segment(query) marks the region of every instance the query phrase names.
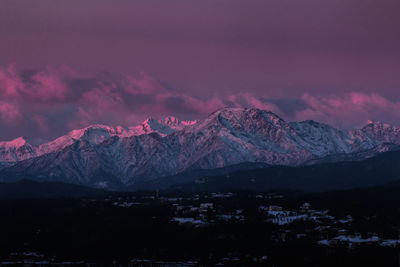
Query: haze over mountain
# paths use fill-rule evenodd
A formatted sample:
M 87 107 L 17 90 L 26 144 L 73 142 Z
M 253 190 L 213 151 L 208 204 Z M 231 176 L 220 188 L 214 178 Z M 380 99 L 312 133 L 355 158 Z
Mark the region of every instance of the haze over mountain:
M 194 170 L 220 168 L 242 163 L 264 163 L 270 165 L 301 166 L 324 162 L 330 162 L 346 160 L 356 161 L 371 157 L 380 153 L 397 149 L 400 142 L 400 129 L 384 123 L 371 121 L 363 128 L 348 131 L 340 130 L 328 125 L 309 120 L 300 122 L 287 122 L 272 112 L 253 108 L 225 108 L 216 111 L 200 121 L 181 121 L 173 117 L 160 120 L 149 119 L 137 126 L 129 127 L 111 127 L 103 125 L 92 125 L 82 129 L 72 131 L 50 142 L 34 143 L 27 138 L 21 137 L 11 141 L 0 143 L 0 160 L 3 167 L 0 176 L 2 181 L 13 181 L 21 179 L 31 179 L 41 181 L 59 181 L 97 187 L 123 187 L 138 183 Z

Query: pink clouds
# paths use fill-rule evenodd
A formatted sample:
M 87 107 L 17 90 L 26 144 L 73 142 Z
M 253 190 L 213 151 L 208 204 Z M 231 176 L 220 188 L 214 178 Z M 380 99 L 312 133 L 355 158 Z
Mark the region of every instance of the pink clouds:
M 105 113 L 112 111 L 116 111 L 116 109 L 120 109 L 124 104 L 122 97 L 119 92 L 115 88 L 111 87 L 106 87 L 102 88 L 95 88 L 82 94 L 80 101 L 83 106 L 89 107 L 94 116 L 101 116 Z
M 30 77 L 28 81 L 24 81 L 18 73 L 14 65 L 10 65 L 7 69 L 0 68 L 0 95 L 5 98 L 29 98 L 46 102 L 50 100 L 64 100 L 68 92 L 66 85 L 63 80 L 63 76 L 67 73 L 63 73 L 63 68 L 58 69 L 48 68 L 42 71 L 36 73 Z
M 34 75 L 31 79 L 33 83 L 31 87 L 26 87 L 25 93 L 29 94 L 33 98 L 35 98 L 43 101 L 54 100 L 63 100 L 67 94 L 68 90 L 63 82 L 61 77 L 60 77 L 58 72 L 49 70 L 41 72 Z
M 137 75 L 128 75 L 121 81 L 123 86 L 125 90 L 133 94 L 149 94 L 153 93 L 157 91 L 158 93 L 162 92 L 166 92 L 165 88 L 156 80 L 152 77 L 146 73 L 142 72 L 141 72 Z
M 12 104 L 0 101 L 0 113 L 1 119 L 7 122 L 13 122 L 21 117 L 20 111 L 19 111 L 18 107 Z
M 368 94 L 357 92 L 352 92 L 339 96 L 313 96 L 306 94 L 302 95 L 302 100 L 305 101 L 308 106 L 306 109 L 297 111 L 295 115 L 295 119 L 300 120 L 312 119 L 324 122 L 345 128 L 353 128 L 361 125 L 370 119 L 386 121 L 395 124 L 399 125 L 400 121 L 400 102 L 390 100 L 376 93 Z
M 393 101 L 378 94 L 367 94 L 359 92 L 326 96 L 321 95 L 315 96 L 305 93 L 301 98 L 272 98 L 267 95 L 246 92 L 230 93 L 217 92 L 205 98 L 192 93 L 183 93 L 144 73 L 140 73 L 133 75 L 115 75 L 108 73 L 86 74 L 79 74 L 67 68 L 47 68 L 41 71 L 17 71 L 14 65 L 7 68 L 0 68 L 0 127 L 4 128 L 2 139 L 10 139 L 17 136 L 26 135 L 33 137 L 53 138 L 75 128 L 84 127 L 89 124 L 98 123 L 130 126 L 141 122 L 149 116 L 160 118 L 164 116 L 171 115 L 184 119 L 199 119 L 222 107 L 254 107 L 273 111 L 287 120 L 301 120 L 312 119 L 328 123 L 343 128 L 351 128 L 362 126 L 367 119 L 382 120 L 396 124 L 400 119 L 400 102 Z
M 268 102 L 262 101 L 253 94 L 249 93 L 239 93 L 237 94 L 231 94 L 226 96 L 228 100 L 232 103 L 236 103 L 236 106 L 241 107 L 239 106 L 243 106 L 248 107 L 246 106 L 254 107 L 259 109 L 268 110 L 278 113 L 281 113 L 281 111 L 275 104 Z
M 19 77 L 16 72 L 15 65 L 9 65 L 8 68 L 4 69 L 0 68 L 0 95 L 3 97 L 13 97 L 18 96 L 19 92 L 24 86 L 24 84 Z

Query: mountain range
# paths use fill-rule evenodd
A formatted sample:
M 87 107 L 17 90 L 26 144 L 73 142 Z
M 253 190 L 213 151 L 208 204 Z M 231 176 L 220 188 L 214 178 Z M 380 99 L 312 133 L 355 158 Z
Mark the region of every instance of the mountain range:
M 129 127 L 98 125 L 92 125 L 82 129 L 72 131 L 52 141 L 34 140 L 22 137 L 6 142 L 0 142 L 0 181 L 14 181 L 25 179 L 40 181 L 56 181 L 102 188 L 124 188 L 135 184 L 168 177 L 197 170 L 209 170 L 249 163 L 259 163 L 263 166 L 281 165 L 286 166 L 302 166 L 328 162 L 351 161 L 360 161 L 382 153 L 399 149 L 400 141 L 400 128 L 380 122 L 370 121 L 363 128 L 347 131 L 338 129 L 328 125 L 310 120 L 298 122 L 287 122 L 272 112 L 253 108 L 224 108 L 214 112 L 204 119 L 196 121 L 182 121 L 171 116 L 161 120 L 149 119 L 137 126 Z

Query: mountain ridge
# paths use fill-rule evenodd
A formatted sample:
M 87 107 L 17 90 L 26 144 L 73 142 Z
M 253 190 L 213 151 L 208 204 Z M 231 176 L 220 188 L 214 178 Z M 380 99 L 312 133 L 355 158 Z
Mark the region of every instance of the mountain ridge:
M 22 140 L 14 141 L 18 146 L 0 146 L 0 162 L 3 167 L 0 173 L 0 180 L 15 180 L 27 178 L 42 181 L 63 181 L 102 188 L 128 186 L 141 182 L 179 174 L 192 170 L 222 168 L 246 162 L 273 165 L 298 166 L 325 162 L 361 160 L 387 151 L 400 149 L 400 129 L 380 122 L 371 122 L 362 128 L 348 131 L 340 130 L 326 124 L 308 120 L 300 122 L 287 122 L 273 112 L 252 108 L 224 108 L 214 112 L 204 119 L 196 121 L 181 121 L 174 117 L 167 117 L 161 120 L 149 119 L 137 126 L 129 127 L 111 127 L 104 125 L 94 125 L 71 132 L 50 142 L 34 146 Z

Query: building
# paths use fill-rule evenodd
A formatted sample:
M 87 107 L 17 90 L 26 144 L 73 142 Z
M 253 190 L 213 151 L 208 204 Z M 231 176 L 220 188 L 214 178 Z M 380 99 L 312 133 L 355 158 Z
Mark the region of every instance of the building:
M 213 209 L 213 203 L 201 203 L 200 206 L 201 209 Z
M 300 207 L 300 209 L 305 210 L 310 210 L 311 208 L 311 204 L 306 202 L 307 203 L 303 203 Z
M 282 211 L 283 210 L 281 206 L 270 205 L 268 208 L 268 211 Z

